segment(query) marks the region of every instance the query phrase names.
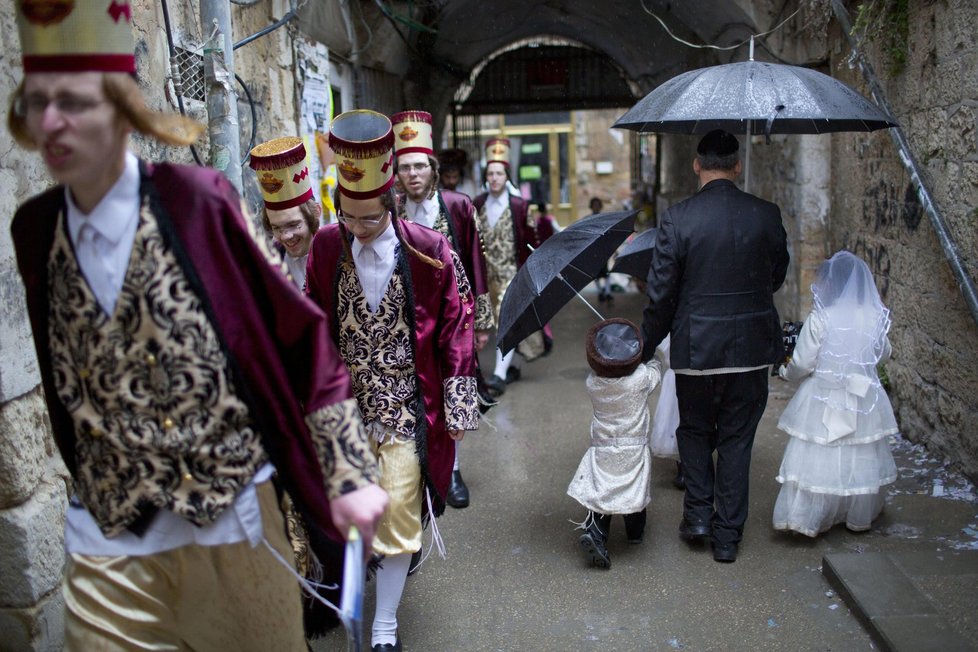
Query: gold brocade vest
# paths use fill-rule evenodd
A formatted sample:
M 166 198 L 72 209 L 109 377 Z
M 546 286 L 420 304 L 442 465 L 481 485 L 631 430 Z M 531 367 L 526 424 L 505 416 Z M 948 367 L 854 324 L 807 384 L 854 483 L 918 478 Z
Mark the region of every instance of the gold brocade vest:
M 337 293 L 337 307 L 339 318 L 339 349 L 351 375 L 353 391 L 358 403 L 363 421 L 372 435 L 378 436 L 377 426 L 395 431 L 399 436 L 414 438 L 417 425 L 417 381 L 411 330 L 404 313 L 407 302 L 406 290 L 400 269 L 396 267 L 376 312 L 371 313 L 354 265 L 348 262 L 342 264 Z
M 140 211 L 139 222 L 124 282 L 112 315 L 106 314 L 96 300 L 77 263 L 62 212 L 48 263 L 50 307 L 49 331 L 52 363 L 57 394 L 75 422 L 77 470 L 74 490 L 108 537 L 120 532 L 153 508 L 169 510 L 199 526 L 214 522 L 268 458 L 251 423 L 247 406 L 236 396 L 229 372 L 229 364 L 218 336 L 171 249 L 163 242 L 156 218 L 145 204 Z
M 494 226 L 490 228 L 487 213 L 487 205 L 483 205 L 477 216 L 479 230 L 483 241 L 487 272 L 487 278 L 492 298 L 494 316 L 498 324 L 500 306 L 507 287 L 517 272 L 516 247 L 511 207 L 507 206 Z

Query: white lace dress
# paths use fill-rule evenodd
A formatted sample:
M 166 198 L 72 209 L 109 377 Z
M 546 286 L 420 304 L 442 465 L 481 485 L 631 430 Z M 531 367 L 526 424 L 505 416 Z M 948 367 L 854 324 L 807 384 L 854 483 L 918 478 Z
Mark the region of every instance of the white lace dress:
M 619 378 L 603 378 L 590 373 L 586 382 L 594 412 L 590 432 L 591 445 L 585 453 L 566 492 L 588 509 L 599 514 L 629 514 L 641 511 L 650 502 L 651 458 L 648 443 L 650 417 L 648 397 L 660 381 L 660 363 L 654 360 L 649 363 L 639 365 L 631 375 Z
M 816 311 L 803 324 L 790 365 L 780 371 L 783 378 L 803 381 L 783 413 L 777 426 L 791 436 L 777 478 L 782 485 L 773 513 L 773 527 L 779 530 L 792 530 L 813 537 L 839 523 L 857 531 L 868 529 L 883 507 L 882 487 L 896 480 L 897 470 L 887 442 L 888 435 L 899 432 L 891 404 L 874 371 L 871 376 L 851 373 L 842 383 L 829 370 L 833 361 L 819 354 L 828 319 Z M 882 359 L 889 357 L 890 345 L 886 339 Z

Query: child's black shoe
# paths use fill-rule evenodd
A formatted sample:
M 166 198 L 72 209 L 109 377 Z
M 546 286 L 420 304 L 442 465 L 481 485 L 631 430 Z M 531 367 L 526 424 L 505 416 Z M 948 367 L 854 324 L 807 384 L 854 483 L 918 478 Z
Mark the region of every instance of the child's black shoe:
M 603 538 L 599 533 L 590 530 L 581 536 L 579 542 L 589 561 L 595 566 L 602 568 L 609 569 L 611 565 L 610 557 Z

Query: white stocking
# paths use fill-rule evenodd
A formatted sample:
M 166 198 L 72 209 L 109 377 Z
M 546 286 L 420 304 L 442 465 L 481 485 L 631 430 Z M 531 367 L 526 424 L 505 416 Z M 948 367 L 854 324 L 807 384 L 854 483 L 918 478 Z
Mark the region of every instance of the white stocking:
M 453 471 L 459 471 L 460 467 L 459 456 L 459 452 L 460 442 L 456 441 L 455 444 L 455 453 L 454 460 Z
M 505 380 L 508 369 L 513 359 L 515 352 L 515 348 L 503 356 L 497 347 L 496 352 L 496 363 L 493 374 L 503 380 Z
M 372 645 L 395 644 L 397 631 L 397 623 L 396 614 L 405 584 L 410 563 L 411 553 L 403 553 L 386 556 L 376 574 L 376 607 L 372 630 Z

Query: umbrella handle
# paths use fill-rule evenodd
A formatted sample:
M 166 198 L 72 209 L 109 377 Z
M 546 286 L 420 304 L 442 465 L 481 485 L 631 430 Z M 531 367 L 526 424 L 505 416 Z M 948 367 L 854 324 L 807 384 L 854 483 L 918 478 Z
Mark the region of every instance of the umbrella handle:
M 556 276 L 567 285 L 584 304 L 588 306 L 601 321 L 604 321 L 604 317 L 567 281 L 563 277 L 560 273 Z
M 588 306 L 601 321 L 604 321 L 604 317 L 572 286 L 562 275 L 558 273 L 557 278 L 564 282 L 584 304 Z M 536 250 L 530 243 L 526 243 L 527 248 L 532 252 Z

